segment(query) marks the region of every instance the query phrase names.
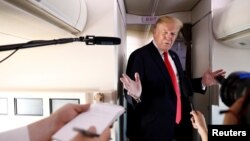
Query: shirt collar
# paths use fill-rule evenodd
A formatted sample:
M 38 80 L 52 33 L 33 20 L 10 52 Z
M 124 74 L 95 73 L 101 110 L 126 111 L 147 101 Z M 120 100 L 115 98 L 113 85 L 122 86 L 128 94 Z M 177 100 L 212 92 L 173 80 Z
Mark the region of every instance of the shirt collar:
M 162 57 L 164 58 L 164 54 L 163 56 L 164 51 L 160 50 L 156 44 L 154 40 L 153 39 L 153 43 L 156 48 Z M 170 55 L 168 51 L 167 50 L 168 55 Z
M 161 55 L 163 55 L 164 51 L 160 50 L 154 40 L 153 39 L 153 43 L 154 45 Z

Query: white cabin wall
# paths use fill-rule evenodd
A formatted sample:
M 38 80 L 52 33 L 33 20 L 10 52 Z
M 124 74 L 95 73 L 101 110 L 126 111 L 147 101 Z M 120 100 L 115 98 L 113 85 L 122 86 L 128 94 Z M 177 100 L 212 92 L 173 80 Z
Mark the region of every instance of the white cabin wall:
M 226 76 L 235 71 L 250 71 L 249 62 L 249 58 L 250 49 L 242 49 L 230 47 L 224 45 L 214 38 L 212 28 L 213 16 L 217 11 L 231 1 L 229 0 L 219 0 L 221 1 L 213 0 L 207 1 L 202 1 L 193 9 L 192 14 L 193 29 L 192 30 L 193 38 L 192 57 L 192 61 L 193 77 L 198 77 L 202 75 L 210 67 L 213 71 L 222 68 L 227 72 Z M 220 99 L 219 85 L 215 86 L 209 88 L 205 95 L 194 94 L 194 101 L 197 109 L 204 113 L 208 124 L 222 124 L 224 116 L 219 114 L 220 110 L 227 108 Z
M 114 78 L 115 64 L 114 58 L 115 54 L 115 46 L 99 46 L 101 45 L 88 46 L 83 42 L 76 42 L 60 45 L 54 45 L 47 47 L 42 47 L 27 49 L 21 49 L 14 55 L 3 63 L 1 65 L 3 74 L 1 81 L 2 84 L 0 88 L 9 90 L 18 89 L 44 89 L 76 89 L 80 90 L 85 89 L 107 89 L 111 90 L 114 89 L 113 78 Z M 87 2 L 88 12 L 88 18 L 86 27 L 84 31 L 80 36 L 92 35 L 99 36 L 116 36 L 115 28 L 114 9 L 114 1 L 110 0 L 106 3 L 102 4 L 103 8 L 96 8 L 97 1 L 92 0 Z M 59 29 L 54 32 L 62 33 L 49 39 L 59 38 L 63 36 L 68 37 Z M 11 52 L 1 52 L 2 57 Z M 13 36 L 7 32 L 2 32 L 3 35 Z M 48 26 L 46 27 L 53 30 L 54 26 Z M 104 73 L 99 73 L 104 67 L 105 69 Z M 32 25 L 29 30 L 35 30 Z M 16 73 L 16 69 L 23 73 Z M 38 28 L 42 27 L 44 26 L 41 23 Z M 14 26 L 4 28 L 13 28 Z M 4 74 L 13 74 L 11 75 L 3 75 Z M 22 41 L 30 41 L 28 39 Z M 91 76 L 92 73 L 96 75 Z M 71 35 L 70 37 L 75 37 Z
M 74 35 L 60 28 L 15 7 L 10 6 L 3 1 L 0 2 L 0 39 L 1 37 L 0 45 L 20 43 L 25 43 L 31 40 L 49 40 L 63 38 L 76 38 L 80 36 L 84 37 L 88 35 L 101 36 L 109 36 L 120 37 L 122 41 L 121 45 L 87 45 L 83 42 L 78 42 L 25 49 L 19 49 L 15 54 L 5 61 L 0 64 L 0 97 L 4 102 L 7 97 L 7 114 L 0 115 L 1 120 L 0 132 L 6 130 L 18 127 L 32 122 L 50 115 L 48 102 L 50 98 L 76 98 L 80 99 L 80 103 L 91 103 L 93 99 L 93 94 L 97 92 L 105 93 L 104 102 L 117 103 L 117 90 L 121 89 L 119 85 L 119 79 L 118 78 L 124 69 L 124 62 L 126 39 L 126 25 L 124 5 L 121 1 L 118 7 L 118 0 L 107 0 L 99 6 L 100 0 L 86 0 L 87 10 L 87 21 L 84 31 L 78 35 Z M 14 97 L 23 98 L 43 98 L 43 116 L 16 116 L 14 113 Z M 4 58 L 15 50 L 10 51 L 4 51 L 0 52 L 0 60 Z M 114 139 L 116 138 L 112 135 Z
M 245 71 L 250 72 L 250 64 L 249 62 L 250 58 L 249 53 L 250 55 L 250 49 L 236 48 L 231 47 L 223 45 L 223 44 L 218 41 L 217 41 L 214 36 L 211 42 L 213 49 L 213 55 L 212 64 L 214 68 L 221 68 L 225 69 L 226 73 L 226 77 L 231 73 L 237 71 Z M 222 110 L 227 109 L 228 107 L 224 105 L 219 96 L 219 101 L 218 105 L 213 105 L 212 108 L 212 124 L 222 124 L 223 122 L 223 118 L 224 116 L 219 114 L 219 111 Z M 212 0 L 212 12 L 213 16 L 215 14 L 222 8 L 227 4 L 231 2 L 228 0 L 222 0 L 218 1 L 216 0 Z M 240 16 L 245 16 L 243 15 L 237 15 Z M 248 14 L 244 15 L 247 16 L 247 15 Z

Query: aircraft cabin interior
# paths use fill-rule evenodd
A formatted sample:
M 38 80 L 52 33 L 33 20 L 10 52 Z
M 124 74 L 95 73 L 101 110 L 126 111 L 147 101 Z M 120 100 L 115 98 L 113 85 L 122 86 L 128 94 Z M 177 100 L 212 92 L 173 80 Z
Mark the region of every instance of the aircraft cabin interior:
M 183 22 L 183 27 L 172 48 L 179 56 L 182 67 L 189 78 L 201 77 L 205 71 L 222 69 L 226 71 L 225 79 L 232 73 L 237 71 L 250 72 L 250 15 L 250 0 L 104 0 L 0 0 L 0 7 L 0 133 L 6 131 L 29 124 L 49 116 L 55 111 L 67 103 L 83 104 L 90 103 L 107 103 L 119 105 L 126 108 L 126 100 L 124 96 L 124 89 L 120 77 L 125 73 L 129 56 L 135 50 L 151 42 L 153 38 L 153 25 L 159 17 L 166 15 L 177 17 Z M 205 94 L 194 93 L 193 100 L 195 108 L 203 113 L 208 125 L 222 125 L 224 116 L 218 112 L 229 107 L 221 100 L 221 83 L 213 86 L 208 87 Z M 111 141 L 129 141 L 126 136 L 126 112 L 114 122 L 111 132 Z M 200 137 L 194 128 L 194 141 L 201 141 Z M 47 42 L 39 45 L 40 42 Z

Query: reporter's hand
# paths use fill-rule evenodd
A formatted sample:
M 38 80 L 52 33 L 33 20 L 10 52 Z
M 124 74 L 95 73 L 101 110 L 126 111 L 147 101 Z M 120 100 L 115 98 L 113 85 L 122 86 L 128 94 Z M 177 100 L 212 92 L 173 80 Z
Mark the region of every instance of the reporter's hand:
M 205 130 L 203 131 L 207 132 L 207 128 L 205 118 L 203 114 L 199 111 L 191 111 L 190 113 L 192 116 L 191 120 L 192 124 L 195 129 L 198 129 L 198 131 L 201 130 Z
M 238 124 L 239 122 L 240 115 L 239 114 L 241 108 L 245 98 L 245 96 L 243 96 L 241 97 L 235 101 L 229 109 L 229 112 L 225 113 L 224 120 L 223 124 L 228 125 Z
M 83 112 L 87 111 L 89 109 L 90 105 L 90 104 L 81 105 L 77 104 L 68 104 L 64 106 L 53 113 L 50 117 L 52 125 L 53 125 L 54 131 L 55 132 L 57 131 L 62 127 L 68 122 L 70 121 L 78 115 Z
M 208 132 L 205 119 L 204 115 L 199 111 L 194 111 L 194 110 L 189 113 L 192 115 L 191 120 L 193 127 L 198 130 L 198 132 L 200 135 L 202 139 L 202 141 L 207 141 L 208 139 Z
M 74 104 L 68 104 L 66 105 L 65 105 L 53 113 L 48 117 L 38 121 L 29 125 L 28 126 L 30 141 L 40 141 L 51 140 L 52 135 L 56 132 L 67 123 L 81 113 L 88 110 L 90 106 L 89 104 L 84 105 Z
M 110 131 L 111 133 L 110 129 L 111 130 L 110 128 L 106 128 L 103 133 L 102 133 L 100 137 L 89 137 L 84 135 L 80 133 L 79 133 L 70 141 L 109 141 L 110 139 L 110 133 L 111 135 Z M 89 131 L 95 133 L 96 133 L 96 128 L 94 127 L 90 127 Z

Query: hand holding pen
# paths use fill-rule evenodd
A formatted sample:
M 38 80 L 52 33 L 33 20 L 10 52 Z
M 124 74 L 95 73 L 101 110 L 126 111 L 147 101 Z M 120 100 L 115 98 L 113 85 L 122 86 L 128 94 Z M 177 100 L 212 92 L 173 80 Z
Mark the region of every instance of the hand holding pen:
M 245 97 L 243 96 L 241 97 L 235 101 L 233 105 L 231 106 L 230 107 L 228 110 L 223 111 L 219 112 L 222 113 L 220 114 L 225 113 L 224 122 L 222 122 L 226 125 L 228 125 L 239 124 L 241 116 L 241 108 L 243 103 L 245 99 Z
M 190 113 L 192 116 L 190 120 L 191 120 L 193 127 L 193 128 L 197 129 L 197 130 L 200 135 L 202 139 L 202 141 L 207 141 L 208 139 L 208 131 L 205 118 L 203 114 L 199 111 L 192 110 Z
M 110 128 L 106 128 L 101 135 L 96 134 L 96 128 L 92 126 L 93 127 L 88 128 L 90 129 L 86 131 L 81 129 L 75 128 L 74 129 L 74 130 L 80 132 L 70 141 L 109 141 L 110 139 Z

